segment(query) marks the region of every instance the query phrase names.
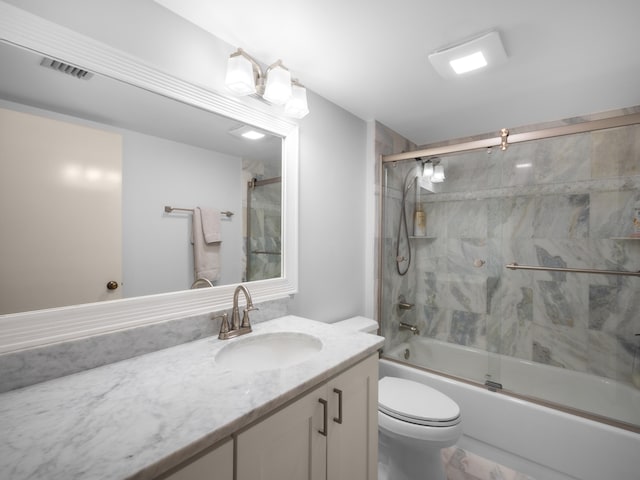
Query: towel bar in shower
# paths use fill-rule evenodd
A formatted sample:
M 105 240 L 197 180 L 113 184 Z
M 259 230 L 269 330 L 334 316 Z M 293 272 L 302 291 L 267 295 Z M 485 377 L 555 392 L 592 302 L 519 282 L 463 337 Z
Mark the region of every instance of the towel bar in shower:
M 183 211 L 192 212 L 195 210 L 192 208 L 183 208 L 167 206 L 164 206 L 164 212 L 169 213 L 170 213 L 174 211 Z M 225 216 L 229 218 L 233 216 L 234 214 L 233 212 L 229 211 L 221 211 L 220 214 Z
M 561 272 L 595 274 L 612 275 L 635 276 L 640 276 L 640 271 L 636 272 L 622 271 L 610 270 L 588 269 L 571 268 L 553 267 L 522 265 L 515 263 L 505 265 L 505 268 L 516 270 L 520 269 L 525 270 L 550 271 Z

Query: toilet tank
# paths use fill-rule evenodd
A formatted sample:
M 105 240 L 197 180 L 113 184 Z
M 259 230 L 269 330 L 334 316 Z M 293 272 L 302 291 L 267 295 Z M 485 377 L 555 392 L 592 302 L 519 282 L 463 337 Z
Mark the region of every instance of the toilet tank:
M 376 334 L 378 329 L 378 323 L 374 320 L 366 317 L 360 316 L 356 316 L 340 321 L 331 324 L 339 328 L 343 328 L 348 330 L 357 331 L 368 333 Z

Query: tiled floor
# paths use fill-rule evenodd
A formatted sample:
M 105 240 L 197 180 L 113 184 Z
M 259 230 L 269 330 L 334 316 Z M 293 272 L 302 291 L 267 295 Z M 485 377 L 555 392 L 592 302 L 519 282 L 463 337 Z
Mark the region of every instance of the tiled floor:
M 447 480 L 535 480 L 535 479 L 472 453 L 466 451 L 455 446 L 441 450 L 441 455 L 443 462 L 444 469 Z

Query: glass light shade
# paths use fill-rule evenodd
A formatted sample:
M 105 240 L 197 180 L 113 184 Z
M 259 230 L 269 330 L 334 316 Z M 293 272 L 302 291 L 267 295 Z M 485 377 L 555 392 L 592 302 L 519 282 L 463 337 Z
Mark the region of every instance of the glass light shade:
M 300 85 L 292 84 L 292 93 L 291 97 L 287 102 L 285 106 L 285 114 L 295 118 L 302 118 L 308 114 L 309 112 L 307 100 L 306 88 Z
M 432 161 L 428 161 L 423 164 L 423 169 L 422 176 L 425 177 L 430 177 L 433 175 L 434 171 L 434 167 Z
M 444 169 L 442 165 L 435 165 L 433 174 L 431 177 L 431 182 L 434 183 L 440 183 L 444 181 L 445 179 Z
M 253 66 L 248 59 L 241 55 L 230 56 L 228 61 L 225 82 L 228 88 L 237 95 L 243 96 L 252 94 L 256 92 L 255 77 L 254 78 Z
M 288 101 L 292 94 L 291 76 L 289 71 L 278 64 L 270 69 L 267 75 L 266 83 L 263 98 L 274 105 L 282 105 Z

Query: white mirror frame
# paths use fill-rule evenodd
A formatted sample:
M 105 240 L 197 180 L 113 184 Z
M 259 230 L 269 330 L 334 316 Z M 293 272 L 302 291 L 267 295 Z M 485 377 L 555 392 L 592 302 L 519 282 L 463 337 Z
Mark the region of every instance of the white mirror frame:
M 235 99 L 197 86 L 164 73 L 128 54 L 4 2 L 0 0 L 0 40 L 73 64 L 80 65 L 89 70 L 245 123 L 251 124 L 283 137 L 283 220 L 283 251 L 282 278 L 251 282 L 249 286 L 254 303 L 283 298 L 297 292 L 298 272 L 298 125 L 252 108 Z M 200 289 L 5 315 L 0 315 L 0 353 L 4 353 L 176 319 L 223 310 L 231 307 L 233 294 L 237 284 Z

